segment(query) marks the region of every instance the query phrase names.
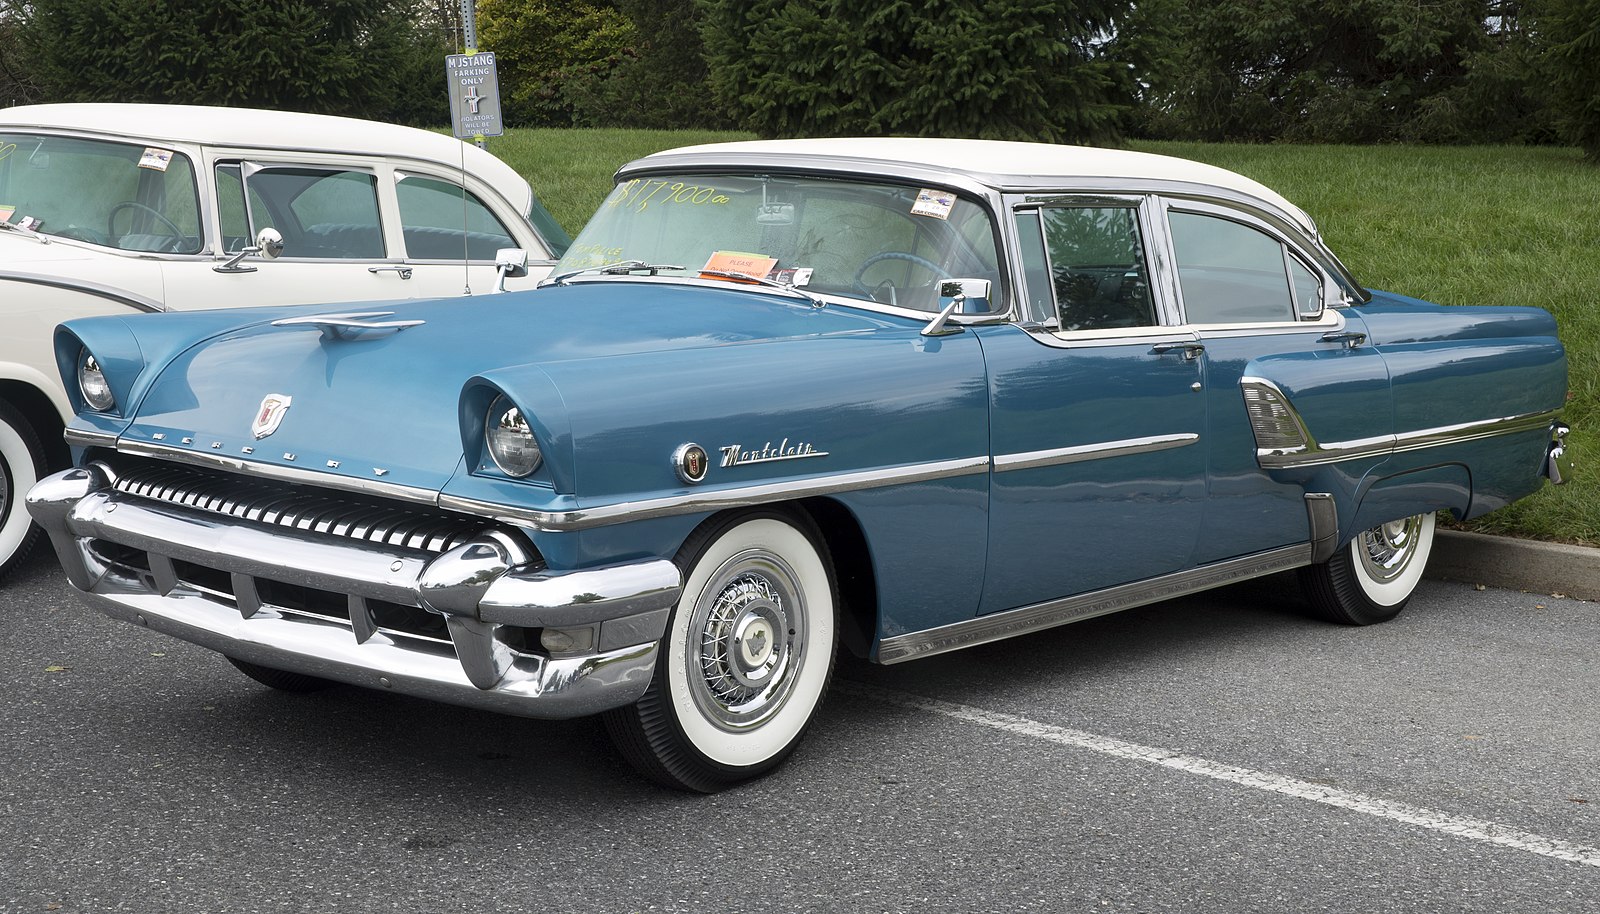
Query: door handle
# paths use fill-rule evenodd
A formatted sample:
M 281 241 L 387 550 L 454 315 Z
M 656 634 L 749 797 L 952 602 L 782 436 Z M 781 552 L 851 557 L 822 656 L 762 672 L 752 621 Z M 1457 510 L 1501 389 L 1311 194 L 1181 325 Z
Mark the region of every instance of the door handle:
M 1204 344 L 1196 341 L 1184 341 L 1180 342 L 1164 342 L 1154 344 L 1150 350 L 1152 354 L 1161 355 L 1176 351 L 1181 351 L 1184 359 L 1188 361 L 1194 360 L 1206 350 Z
M 400 280 L 408 280 L 412 277 L 413 271 L 413 267 L 404 265 L 393 265 L 391 266 L 372 266 L 368 267 L 368 272 L 374 274 L 391 271 L 398 273 Z
M 1352 349 L 1363 344 L 1367 341 L 1367 335 L 1361 332 L 1353 331 L 1336 331 L 1323 334 L 1320 341 L 1331 343 L 1342 343 L 1346 349 Z

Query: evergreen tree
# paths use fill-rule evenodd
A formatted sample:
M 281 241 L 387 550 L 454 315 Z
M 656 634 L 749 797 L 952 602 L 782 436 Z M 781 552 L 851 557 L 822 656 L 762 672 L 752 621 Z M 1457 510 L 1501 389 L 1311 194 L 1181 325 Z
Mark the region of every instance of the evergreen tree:
M 502 91 L 502 111 L 508 126 L 573 126 L 577 120 L 577 103 L 573 89 L 575 85 L 588 85 L 609 75 L 625 58 L 634 36 L 632 22 L 604 0 L 480 0 L 478 7 L 479 40 L 481 49 L 495 52 Z
M 1420 4 L 1412 0 L 1142 0 L 1131 28 L 1138 31 L 1158 22 L 1169 35 L 1146 123 L 1155 135 L 1217 140 L 1341 142 L 1493 142 L 1542 138 L 1543 108 L 1537 37 L 1527 28 L 1519 0 L 1441 0 Z
M 1565 140 L 1581 147 L 1589 160 L 1600 163 L 1600 0 L 1546 0 L 1547 12 L 1540 22 L 1551 43 L 1549 55 L 1559 127 Z
M 1133 73 L 1113 37 L 1132 3 L 1109 0 L 889 0 L 872 4 L 844 0 L 699 0 L 711 89 L 718 103 L 738 113 L 743 125 L 765 136 L 912 134 L 1070 142 L 1115 139 L 1134 99 Z
M 413 37 L 412 3 L 405 0 L 151 0 L 30 0 L 22 35 L 32 52 L 29 61 L 47 99 L 54 101 L 131 101 L 252 106 L 378 117 L 395 106 L 398 95 L 411 88 L 397 83 Z

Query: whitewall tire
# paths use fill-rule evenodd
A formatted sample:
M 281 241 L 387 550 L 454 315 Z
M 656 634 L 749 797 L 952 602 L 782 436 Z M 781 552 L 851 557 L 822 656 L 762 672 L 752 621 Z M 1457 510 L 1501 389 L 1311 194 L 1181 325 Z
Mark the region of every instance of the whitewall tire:
M 25 505 L 25 498 L 29 489 L 44 475 L 47 466 L 44 450 L 34 430 L 23 415 L 8 403 L 0 401 L 0 579 L 29 553 L 41 531 L 32 522 Z
M 607 713 L 606 725 L 622 754 L 651 780 L 680 789 L 711 792 L 763 773 L 784 760 L 798 744 L 826 694 L 834 663 L 837 625 L 835 584 L 824 546 L 813 525 L 797 517 L 766 513 L 727 518 L 696 532 L 679 553 L 685 576 L 683 594 L 669 621 L 650 688 L 636 705 Z
M 1421 579 L 1433 544 L 1436 522 L 1435 513 L 1426 513 L 1383 524 L 1360 533 L 1326 562 L 1301 569 L 1301 583 L 1314 609 L 1326 619 L 1344 624 L 1363 625 L 1387 621 L 1397 616 L 1407 603 Z

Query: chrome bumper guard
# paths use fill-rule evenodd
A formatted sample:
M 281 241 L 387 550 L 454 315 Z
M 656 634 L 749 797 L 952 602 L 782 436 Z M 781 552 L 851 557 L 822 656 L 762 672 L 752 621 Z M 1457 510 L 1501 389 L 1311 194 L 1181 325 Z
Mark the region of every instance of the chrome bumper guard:
M 1565 438 L 1571 431 L 1566 424 L 1558 422 L 1553 425 L 1551 431 L 1551 440 L 1548 446 L 1543 474 L 1555 485 L 1562 485 L 1571 479 L 1574 471 L 1574 460 L 1566 451 Z
M 48 535 L 70 581 L 99 611 L 258 665 L 536 719 L 576 717 L 630 704 L 642 695 L 650 681 L 667 619 L 681 592 L 681 576 L 673 562 L 654 560 L 562 573 L 545 570 L 514 536 L 494 530 L 440 554 L 258 525 L 191 508 L 126 495 L 113 489 L 109 468 L 97 465 L 60 472 L 38 482 L 27 495 L 27 508 Z M 298 612 L 264 600 L 259 584 L 289 576 L 299 586 L 347 596 L 348 620 Z M 449 641 L 381 628 L 368 601 L 413 606 L 444 617 Z M 548 655 L 518 650 L 502 639 L 502 626 L 559 631 L 576 649 Z M 176 563 L 193 564 L 229 577 L 231 595 L 184 580 Z M 148 569 L 118 564 L 95 551 L 96 540 L 144 553 Z

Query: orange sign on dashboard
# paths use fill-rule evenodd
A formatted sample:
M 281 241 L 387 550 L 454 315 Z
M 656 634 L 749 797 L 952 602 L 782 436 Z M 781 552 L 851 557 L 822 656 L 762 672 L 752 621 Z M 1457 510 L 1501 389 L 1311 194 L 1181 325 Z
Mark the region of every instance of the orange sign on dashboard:
M 714 252 L 702 268 L 702 276 L 711 272 L 737 273 L 755 277 L 765 277 L 777 264 L 779 260 L 764 255 L 740 252 L 719 251 Z M 726 278 L 711 276 L 705 278 Z

